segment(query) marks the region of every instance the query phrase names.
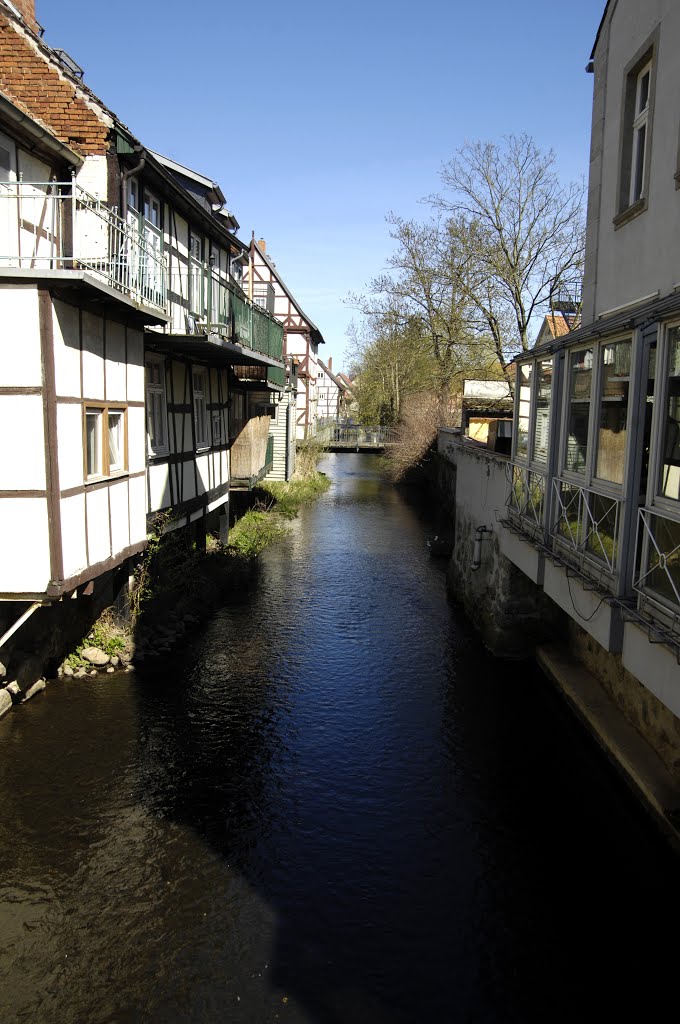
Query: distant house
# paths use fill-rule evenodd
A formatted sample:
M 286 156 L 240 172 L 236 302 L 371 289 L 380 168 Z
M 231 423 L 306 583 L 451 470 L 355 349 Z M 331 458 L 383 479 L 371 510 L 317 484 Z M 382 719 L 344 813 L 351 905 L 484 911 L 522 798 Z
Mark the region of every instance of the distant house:
M 343 398 L 346 392 L 346 386 L 339 376 L 333 373 L 332 366 L 332 357 L 330 357 L 327 364 L 320 359 L 318 361 L 317 381 L 318 403 L 318 416 L 320 425 L 338 420 L 342 414 Z
M 473 439 L 486 444 L 490 422 L 500 419 L 511 419 L 513 407 L 511 390 L 506 380 L 489 380 L 467 379 L 463 385 L 463 395 L 461 413 L 461 430 Z
M 318 413 L 318 347 L 325 342 L 322 333 L 301 307 L 284 281 L 276 265 L 268 253 L 265 239 L 255 241 L 254 234 L 251 243 L 249 260 L 244 266 L 244 288 L 253 303 L 265 309 L 284 326 L 284 355 L 293 359 L 296 364 L 297 390 L 296 413 L 296 438 L 300 440 L 316 436 Z
M 556 311 L 546 316 L 545 316 L 537 337 L 534 347 L 537 348 L 556 339 L 565 337 L 572 331 L 576 329 L 580 326 L 580 313 L 574 313 Z

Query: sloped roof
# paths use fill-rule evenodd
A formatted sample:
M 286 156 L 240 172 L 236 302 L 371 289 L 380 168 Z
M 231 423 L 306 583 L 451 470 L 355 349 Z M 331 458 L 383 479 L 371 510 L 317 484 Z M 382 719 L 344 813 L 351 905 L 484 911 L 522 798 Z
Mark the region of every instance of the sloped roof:
M 278 269 L 266 252 L 259 245 L 257 241 L 253 238 L 252 243 L 254 247 L 277 280 L 290 300 L 296 307 L 300 315 L 307 323 L 311 329 L 312 333 L 316 335 L 316 344 L 322 344 L 326 343 L 320 330 L 302 309 L 298 301 L 284 282 Z

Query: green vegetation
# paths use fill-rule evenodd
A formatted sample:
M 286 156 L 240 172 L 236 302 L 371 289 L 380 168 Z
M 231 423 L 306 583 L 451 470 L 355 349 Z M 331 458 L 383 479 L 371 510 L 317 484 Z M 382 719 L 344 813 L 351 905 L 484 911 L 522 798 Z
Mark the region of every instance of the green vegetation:
M 329 488 L 330 482 L 324 474 L 315 470 L 304 477 L 297 477 L 288 482 L 269 482 L 259 485 L 257 504 L 243 515 L 230 530 L 229 547 L 237 554 L 248 559 L 256 557 L 267 547 L 287 532 L 286 522 L 296 517 L 301 506 L 319 496 Z
M 236 553 L 246 558 L 254 558 L 263 550 L 286 533 L 286 528 L 276 521 L 270 510 L 261 506 L 249 510 L 241 517 L 231 529 L 229 538 L 230 546 Z
M 82 650 L 90 647 L 96 647 L 111 657 L 119 656 L 127 649 L 129 638 L 129 631 L 116 624 L 111 609 L 107 607 L 89 632 L 76 647 L 66 660 L 73 669 L 83 668 L 92 668 L 92 666 L 82 658 Z

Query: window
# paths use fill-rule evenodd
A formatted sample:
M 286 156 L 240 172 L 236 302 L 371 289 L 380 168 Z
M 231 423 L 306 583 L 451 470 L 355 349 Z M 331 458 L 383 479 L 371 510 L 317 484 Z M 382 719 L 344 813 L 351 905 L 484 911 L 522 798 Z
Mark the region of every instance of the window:
M 587 454 L 593 360 L 593 349 L 589 348 L 570 353 L 569 359 L 569 377 L 567 439 L 564 465 L 566 470 L 580 474 L 585 474 Z
M 651 145 L 653 117 L 656 52 L 658 41 L 658 28 L 655 33 L 644 45 L 628 66 L 625 73 L 621 121 L 621 162 L 619 170 L 618 212 L 613 221 L 617 227 L 646 209 L 649 192 Z
M 547 359 L 538 362 L 536 369 L 534 430 L 533 449 L 532 457 L 535 462 L 547 464 L 548 459 L 552 384 L 553 372 L 552 359 Z
M 631 342 L 627 340 L 603 345 L 600 350 L 599 425 L 598 423 L 596 477 L 618 484 L 623 484 L 627 430 L 631 358 Z
M 533 363 L 522 363 L 518 366 L 517 389 L 518 399 L 516 456 L 526 459 L 528 455 L 529 431 L 531 404 L 531 387 Z
M 660 492 L 665 497 L 680 502 L 680 328 L 674 327 L 668 333 L 668 350 L 666 360 L 666 383 L 665 420 L 663 428 L 663 445 L 661 455 L 661 469 Z
M 194 369 L 192 374 L 193 382 L 193 399 L 195 434 L 196 448 L 203 448 L 209 446 L 206 389 L 206 375 L 204 369 Z
M 202 317 L 204 304 L 203 295 L 203 237 L 190 230 L 189 239 L 189 306 L 191 312 Z
M 634 114 L 632 130 L 632 165 L 630 199 L 631 204 L 642 198 L 644 194 L 646 164 L 647 160 L 647 134 L 649 111 L 651 72 L 651 62 L 639 72 L 636 80 Z
M 148 447 L 151 455 L 163 455 L 169 452 L 167 425 L 167 418 L 164 362 L 159 358 L 147 357 L 145 365 L 146 373 L 146 403 Z
M 127 467 L 125 407 L 104 406 L 89 406 L 85 408 L 85 475 L 87 480 L 110 476 L 125 471 Z

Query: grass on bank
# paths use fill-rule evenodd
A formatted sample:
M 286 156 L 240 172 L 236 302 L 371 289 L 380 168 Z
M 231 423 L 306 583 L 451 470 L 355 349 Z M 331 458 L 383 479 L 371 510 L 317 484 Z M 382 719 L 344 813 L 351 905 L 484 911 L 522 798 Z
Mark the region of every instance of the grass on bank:
M 286 522 L 296 517 L 302 505 L 317 498 L 329 488 L 331 482 L 324 474 L 315 470 L 304 477 L 295 478 L 288 482 L 265 482 L 258 487 L 259 497 L 257 504 L 247 512 L 231 527 L 229 537 L 229 546 L 242 556 L 248 558 L 256 557 L 259 553 L 287 532 Z

